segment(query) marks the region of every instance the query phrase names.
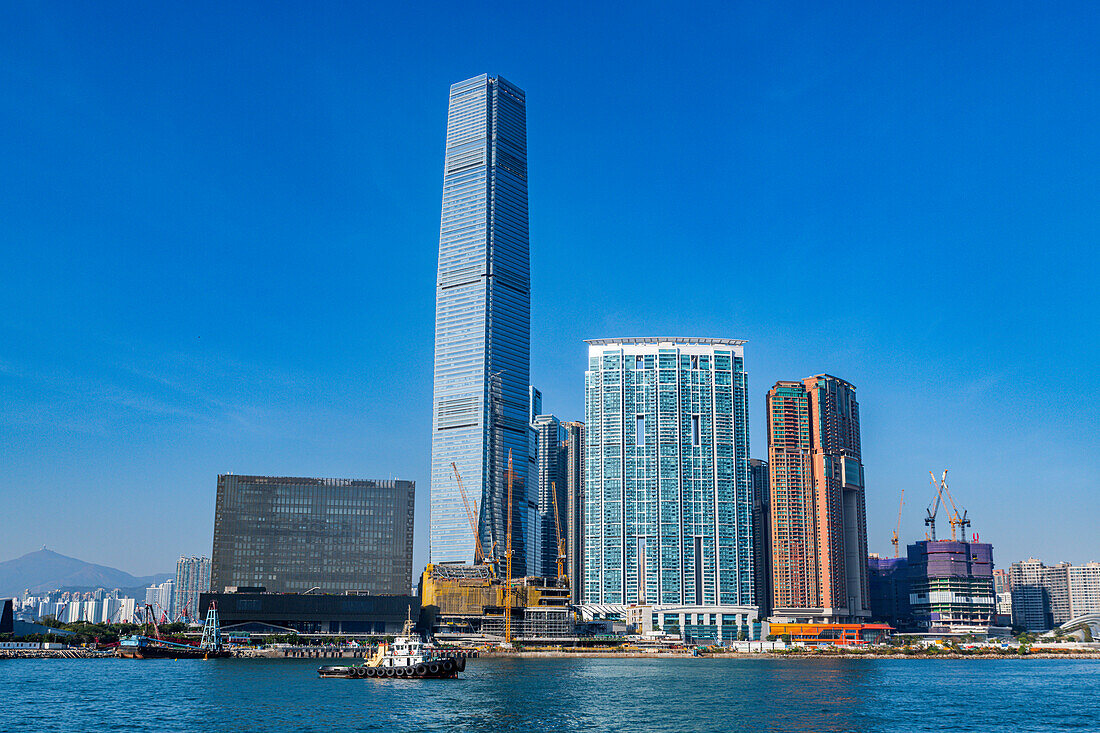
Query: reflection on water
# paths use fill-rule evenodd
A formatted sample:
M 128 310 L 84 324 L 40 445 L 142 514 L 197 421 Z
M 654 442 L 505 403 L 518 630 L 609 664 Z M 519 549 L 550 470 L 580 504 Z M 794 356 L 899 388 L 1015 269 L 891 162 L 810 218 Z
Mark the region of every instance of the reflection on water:
M 0 690 L 9 700 L 4 713 L 4 730 L 62 731 L 97 729 L 174 731 L 178 730 L 579 731 L 822 731 L 1100 731 L 1100 709 L 1094 694 L 1100 687 L 1100 662 L 1069 660 L 858 660 L 824 659 L 785 660 L 750 658 L 725 660 L 689 659 L 472 659 L 460 680 L 318 679 L 315 660 L 16 660 L 0 662 Z

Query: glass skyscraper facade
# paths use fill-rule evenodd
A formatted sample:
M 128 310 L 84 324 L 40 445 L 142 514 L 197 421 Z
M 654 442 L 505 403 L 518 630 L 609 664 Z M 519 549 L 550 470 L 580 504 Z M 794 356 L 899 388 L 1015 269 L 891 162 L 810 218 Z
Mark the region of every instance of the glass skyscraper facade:
M 553 415 L 537 415 L 532 424 L 535 437 L 535 475 L 531 478 L 538 482 L 539 520 L 538 534 L 539 557 L 537 573 L 544 577 L 557 577 L 558 535 L 559 530 L 564 543 L 568 538 L 568 488 L 566 434 L 562 423 Z
M 590 340 L 586 384 L 583 601 L 609 604 L 754 605 L 753 532 L 743 340 L 645 338 Z
M 411 585 L 415 486 L 413 481 L 249 476 L 231 474 L 218 476 L 210 584 L 213 591 L 222 592 L 227 587 L 263 587 L 274 593 L 303 593 L 316 587 L 323 593 L 363 592 L 374 595 L 407 595 Z
M 502 558 L 506 546 L 507 506 L 506 476 L 509 454 L 513 465 L 513 575 L 526 575 L 535 568 L 537 486 L 528 481 L 529 459 L 530 285 L 525 92 L 499 77 L 483 75 L 453 85 L 450 89 L 437 282 L 430 524 L 430 557 L 432 562 L 472 562 L 475 556 L 473 535 L 451 464 L 456 464 L 476 514 L 484 553 Z

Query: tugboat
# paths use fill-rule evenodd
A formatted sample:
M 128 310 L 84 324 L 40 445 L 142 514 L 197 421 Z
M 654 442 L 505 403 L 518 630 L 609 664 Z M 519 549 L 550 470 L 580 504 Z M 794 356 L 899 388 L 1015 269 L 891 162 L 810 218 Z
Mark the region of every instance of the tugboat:
M 392 644 L 380 644 L 376 653 L 361 665 L 349 666 L 325 666 L 318 669 L 319 676 L 325 678 L 369 678 L 380 677 L 400 679 L 447 679 L 454 678 L 465 669 L 465 658 L 442 658 L 430 647 L 425 644 L 414 630 L 410 612 L 404 626 L 402 635 L 395 637 Z

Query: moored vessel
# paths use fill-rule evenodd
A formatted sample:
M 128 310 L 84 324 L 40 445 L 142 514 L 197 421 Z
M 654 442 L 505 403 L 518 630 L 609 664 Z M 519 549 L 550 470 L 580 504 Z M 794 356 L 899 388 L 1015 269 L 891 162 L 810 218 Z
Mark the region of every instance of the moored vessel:
M 133 635 L 121 639 L 115 653 L 117 657 L 137 659 L 198 659 L 223 658 L 231 656 L 229 651 L 223 648 L 216 604 L 212 603 L 205 620 L 202 638 L 198 646 L 164 638 L 160 633 L 151 606 L 146 605 L 146 613 L 152 627 L 152 635 Z
M 381 643 L 376 652 L 361 665 L 343 666 L 325 666 L 318 669 L 319 677 L 352 678 L 373 678 L 380 677 L 400 679 L 443 679 L 454 678 L 465 669 L 465 657 L 445 657 L 423 641 L 414 631 L 411 616 L 406 620 L 402 635 L 395 637 L 393 644 Z

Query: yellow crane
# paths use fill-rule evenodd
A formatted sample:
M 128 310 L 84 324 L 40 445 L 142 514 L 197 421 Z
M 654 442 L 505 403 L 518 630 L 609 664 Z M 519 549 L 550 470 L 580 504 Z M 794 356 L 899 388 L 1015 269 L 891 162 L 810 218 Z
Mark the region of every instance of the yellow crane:
M 902 513 L 902 508 L 904 504 L 904 489 L 902 489 L 897 520 L 895 528 L 893 532 L 891 541 L 894 549 L 894 557 L 899 558 L 899 536 L 900 524 Z
M 961 537 L 957 538 L 966 542 L 966 529 L 971 523 L 967 516 L 965 509 L 961 517 L 949 489 L 946 479 L 947 470 L 943 474 L 943 478 L 941 482 L 942 488 L 945 491 L 951 505 L 952 512 L 949 516 L 952 534 L 952 541 L 956 540 L 956 528 L 961 529 Z
M 564 570 L 566 557 L 566 550 L 561 531 L 558 505 L 555 482 L 551 482 L 551 485 L 554 510 L 555 525 L 557 537 L 557 577 L 559 585 L 564 581 L 565 587 L 569 586 L 568 576 Z
M 475 499 L 472 509 L 458 469 L 456 462 L 452 461 L 451 466 L 459 488 L 472 533 L 475 545 L 474 550 L 474 560 L 475 564 L 480 564 L 484 562 L 484 556 L 480 541 L 476 518 L 477 514 L 477 504 Z
M 505 610 L 505 643 L 510 645 L 512 637 L 511 633 L 512 579 L 512 499 L 513 477 L 512 450 L 509 450 L 507 477 L 507 512 L 506 545 L 506 582 L 504 590 Z

